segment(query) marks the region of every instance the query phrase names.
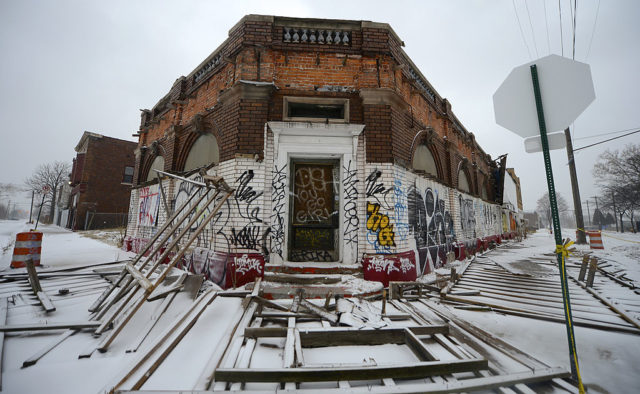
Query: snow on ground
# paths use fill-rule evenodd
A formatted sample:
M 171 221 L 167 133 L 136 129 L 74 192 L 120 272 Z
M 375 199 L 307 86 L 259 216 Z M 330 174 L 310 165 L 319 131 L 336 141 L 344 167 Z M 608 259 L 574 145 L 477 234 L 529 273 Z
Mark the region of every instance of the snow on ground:
M 637 393 L 640 382 L 640 335 L 627 334 L 580 327 L 575 327 L 576 344 L 582 379 L 589 391 L 595 393 Z M 481 312 L 455 309 L 450 307 L 453 312 L 472 323 L 504 339 L 515 346 L 550 365 L 558 365 L 569 368 L 569 360 L 568 345 L 565 326 L 561 324 L 491 312 Z M 536 275 L 541 275 L 536 263 L 530 256 L 553 252 L 555 245 L 554 236 L 543 230 L 531 235 L 521 243 L 508 245 L 511 251 L 496 258 L 489 253 L 486 255 L 511 271 L 519 271 Z M 604 251 L 589 250 L 589 246 L 578 245 L 577 250 L 584 252 L 591 252 L 598 257 L 606 260 L 628 273 L 628 277 L 638 278 L 640 249 L 640 236 L 636 234 L 626 234 L 613 233 L 611 237 L 603 237 Z M 564 230 L 562 235 L 575 240 L 575 230 Z M 638 303 L 640 303 L 640 295 L 633 293 Z M 548 260 L 555 261 L 555 256 L 549 255 Z M 548 269 L 546 263 L 543 269 Z
M 77 360 L 77 355 L 96 342 L 84 331 L 69 338 L 53 352 L 30 368 L 20 368 L 23 361 L 51 341 L 57 335 L 26 333 L 7 334 L 3 360 L 3 393 L 63 392 L 68 393 L 98 392 L 115 374 L 136 358 L 136 353 L 124 353 L 123 343 L 114 342 L 114 347 L 104 354 L 96 352 L 90 359 Z M 640 336 L 578 327 L 575 330 L 582 377 L 590 392 L 603 393 L 635 393 L 640 382 Z M 461 310 L 449 307 L 456 314 L 478 326 L 504 339 L 549 365 L 569 366 L 565 325 L 520 317 L 502 315 L 498 313 Z M 39 230 L 43 230 L 42 264 L 51 267 L 61 267 L 109 262 L 134 257 L 113 246 L 55 226 L 40 226 Z M 219 314 L 213 312 L 206 314 L 187 341 L 182 353 L 170 356 L 187 360 L 175 373 L 157 374 L 149 383 L 152 388 L 179 388 L 182 375 L 192 378 L 202 372 L 200 368 L 205 356 L 212 352 L 199 352 L 199 338 L 212 335 L 211 326 L 220 323 Z M 30 305 L 12 305 L 7 323 L 83 320 L 88 320 L 87 306 L 96 299 L 102 289 L 96 288 L 79 297 L 55 299 L 58 310 L 49 316 Z M 508 265 L 509 269 L 541 275 L 550 266 L 539 267 L 531 256 L 553 253 L 555 240 L 548 232 L 540 231 L 522 242 L 509 244 L 511 254 L 501 254 L 499 263 Z M 638 280 L 640 248 L 640 237 L 636 234 L 605 233 L 604 242 L 606 250 L 592 252 L 597 256 L 608 261 L 628 273 L 628 277 Z M 29 231 L 29 225 L 16 221 L 0 221 L 0 247 L 8 249 L 0 257 L 0 271 L 13 272 L 9 267 L 16 232 Z M 307 352 L 306 357 L 318 363 L 326 362 L 332 356 L 318 352 Z M 566 230 L 564 236 L 575 237 L 574 230 Z M 235 309 L 221 302 L 216 308 Z M 542 257 L 547 261 L 555 259 L 552 255 Z M 588 251 L 588 246 L 578 246 L 579 250 Z M 109 238 L 108 234 L 99 234 L 99 238 Z M 223 323 L 217 331 L 225 331 Z M 383 353 L 391 349 L 382 349 Z
M 93 263 L 103 263 L 135 257 L 133 253 L 123 251 L 115 246 L 90 238 L 82 236 L 82 232 L 75 232 L 53 225 L 47 225 L 39 224 L 37 230 L 43 232 L 41 256 L 41 264 L 46 268 L 60 268 L 85 265 Z M 20 221 L 13 221 L 1 220 L 0 225 L 0 254 L 0 271 L 9 270 L 16 233 L 29 231 L 33 226 Z M 5 250 L 6 245 L 10 246 Z

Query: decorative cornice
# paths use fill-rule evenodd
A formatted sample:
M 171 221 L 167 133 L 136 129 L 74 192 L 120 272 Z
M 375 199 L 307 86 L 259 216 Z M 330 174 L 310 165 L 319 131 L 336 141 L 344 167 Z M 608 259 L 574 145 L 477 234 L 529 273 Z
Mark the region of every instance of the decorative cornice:
M 389 105 L 400 109 L 407 110 L 408 105 L 400 95 L 394 90 L 387 88 L 366 88 L 360 90 L 360 96 L 363 101 L 363 105 Z

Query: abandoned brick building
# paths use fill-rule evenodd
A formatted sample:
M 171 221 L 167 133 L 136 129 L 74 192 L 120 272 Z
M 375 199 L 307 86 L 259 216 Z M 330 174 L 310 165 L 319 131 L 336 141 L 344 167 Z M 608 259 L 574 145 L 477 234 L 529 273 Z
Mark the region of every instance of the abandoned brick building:
M 372 270 L 410 272 L 418 276 L 444 264 L 453 252 L 460 257 L 514 232 L 501 203 L 506 159 L 491 160 L 452 112 L 450 103 L 439 95 L 402 49 L 404 44 L 388 24 L 365 21 L 308 19 L 247 15 L 229 30 L 229 38 L 187 76 L 178 77 L 168 93 L 150 110 L 142 110 L 130 208 L 128 247 L 138 251 L 167 216 L 161 199 L 164 193 L 170 210 L 199 188 L 172 176 L 159 176 L 155 169 L 189 178 L 199 178 L 198 169 L 204 167 L 208 174 L 221 176 L 236 190 L 219 215 L 198 240 L 188 263 L 191 269 L 205 271 L 214 282 L 221 279 L 215 264 L 221 256 L 276 267 L 360 266 L 366 262 Z
M 75 148 L 76 156 L 73 160 L 72 171 L 69 182 L 71 189 L 69 195 L 68 212 L 62 216 L 67 217 L 66 227 L 76 230 L 81 230 L 118 227 L 124 225 L 126 221 L 134 169 L 136 143 L 85 131 Z

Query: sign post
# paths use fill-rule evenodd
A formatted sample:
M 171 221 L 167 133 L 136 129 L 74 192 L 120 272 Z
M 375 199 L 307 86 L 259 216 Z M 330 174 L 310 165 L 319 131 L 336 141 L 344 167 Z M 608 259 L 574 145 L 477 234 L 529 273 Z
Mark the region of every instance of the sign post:
M 556 252 L 561 281 L 570 362 L 572 375 L 577 382 L 580 393 L 585 393 L 580 375 L 572 317 L 571 307 L 565 260 L 570 253 L 568 249 L 573 243 L 567 239 L 565 243 L 562 238 L 551 162 L 549 150 L 561 148 L 563 144 L 556 142 L 550 147 L 547 131 L 556 131 L 565 129 L 595 98 L 589 65 L 555 55 L 551 55 L 515 68 L 498 89 L 493 97 L 496 122 L 523 137 L 540 137 L 540 148 L 529 145 L 527 151 L 532 152 L 542 150 L 543 154 L 556 248 Z
M 579 368 L 577 354 L 570 301 L 570 297 L 566 273 L 565 258 L 568 254 L 567 247 L 570 246 L 563 243 L 555 190 L 555 188 L 548 143 L 544 113 L 539 85 L 537 67 L 534 63 L 530 68 L 534 92 L 539 127 L 543 153 L 550 205 L 556 246 L 557 259 L 561 277 L 561 284 L 565 315 L 565 324 L 566 326 L 571 368 L 573 378 L 578 382 L 580 393 L 584 393 L 584 390 L 579 372 Z

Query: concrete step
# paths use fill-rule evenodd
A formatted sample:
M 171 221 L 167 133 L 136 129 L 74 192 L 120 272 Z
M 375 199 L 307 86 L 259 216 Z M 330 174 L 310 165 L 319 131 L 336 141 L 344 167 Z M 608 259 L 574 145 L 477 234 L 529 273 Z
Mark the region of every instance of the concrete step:
M 349 265 L 337 263 L 304 263 L 286 262 L 283 264 L 265 264 L 265 272 L 272 272 L 288 274 L 296 274 L 335 275 L 347 275 L 362 274 L 362 266 L 358 264 Z
M 274 299 L 293 298 L 299 289 L 304 289 L 305 293 L 305 298 L 320 298 L 324 299 L 330 293 L 334 296 L 339 295 L 346 297 L 366 297 L 381 292 L 383 288 L 382 283 L 369 281 L 351 276 L 344 276 L 341 282 L 329 284 L 308 284 L 286 283 L 271 281 L 270 282 L 266 274 L 262 282 L 262 297 L 269 299 Z M 249 291 L 253 289 L 253 283 L 248 283 L 245 288 Z
M 336 274 L 294 274 L 274 272 L 265 272 L 263 280 L 270 282 L 298 284 L 334 284 L 342 281 L 342 275 Z

